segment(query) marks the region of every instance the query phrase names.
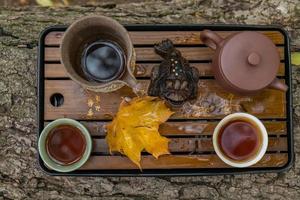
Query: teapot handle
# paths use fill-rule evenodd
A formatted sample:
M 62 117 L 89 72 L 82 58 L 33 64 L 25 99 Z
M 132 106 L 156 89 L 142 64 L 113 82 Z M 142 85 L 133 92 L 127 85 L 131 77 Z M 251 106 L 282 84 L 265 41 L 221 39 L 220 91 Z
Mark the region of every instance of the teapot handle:
M 201 39 L 203 43 L 212 49 L 215 50 L 219 47 L 221 43 L 224 39 L 221 37 L 216 33 L 210 30 L 203 30 L 200 35 L 200 39 Z
M 288 90 L 288 86 L 282 82 L 277 78 L 275 78 L 269 86 L 269 88 L 270 88 L 283 91 L 286 92 Z

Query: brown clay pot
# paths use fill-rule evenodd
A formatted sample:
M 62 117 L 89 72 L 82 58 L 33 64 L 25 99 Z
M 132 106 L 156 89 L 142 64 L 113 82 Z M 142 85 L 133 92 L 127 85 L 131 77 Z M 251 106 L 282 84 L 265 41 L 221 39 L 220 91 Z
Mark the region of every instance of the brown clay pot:
M 277 80 L 276 76 L 280 63 L 280 58 L 279 53 L 276 47 L 270 39 L 261 33 L 250 31 L 245 31 L 230 35 L 230 36 L 224 39 L 214 32 L 209 30 L 203 30 L 200 36 L 202 42 L 215 51 L 212 61 L 212 66 L 215 77 L 219 84 L 229 91 L 237 94 L 246 95 L 254 94 L 266 88 L 270 88 L 283 91 L 287 91 L 288 87 L 278 79 Z
M 89 16 L 78 20 L 71 25 L 67 30 L 64 35 L 60 49 L 61 53 L 61 61 L 70 77 L 73 80 L 79 84 L 84 88 L 97 92 L 111 92 L 121 88 L 125 85 L 132 87 L 135 87 L 136 81 L 133 74 L 135 67 L 135 58 L 136 60 L 134 49 L 131 40 L 127 31 L 123 26 L 116 21 L 110 18 L 102 16 Z M 108 82 L 99 82 L 88 79 L 85 74 L 81 62 L 81 58 L 84 51 L 87 46 L 92 43 L 99 40 L 107 40 L 112 41 L 118 44 L 124 52 L 125 56 L 123 71 L 115 79 Z

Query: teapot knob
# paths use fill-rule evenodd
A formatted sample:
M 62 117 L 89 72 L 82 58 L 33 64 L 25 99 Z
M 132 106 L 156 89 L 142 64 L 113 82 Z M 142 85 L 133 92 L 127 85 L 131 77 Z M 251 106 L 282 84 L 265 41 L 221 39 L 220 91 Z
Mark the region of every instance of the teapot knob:
M 260 62 L 260 57 L 257 53 L 253 52 L 249 54 L 247 59 L 249 64 L 252 66 L 257 66 Z

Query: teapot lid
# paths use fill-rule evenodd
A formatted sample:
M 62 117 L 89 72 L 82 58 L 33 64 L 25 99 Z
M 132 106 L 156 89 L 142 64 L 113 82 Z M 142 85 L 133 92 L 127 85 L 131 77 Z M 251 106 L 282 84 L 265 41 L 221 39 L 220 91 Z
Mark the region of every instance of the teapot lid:
M 279 53 L 276 47 L 270 39 L 264 35 L 260 33 L 256 32 L 245 31 L 234 35 L 224 42 L 224 45 L 220 53 L 219 61 L 219 65 L 221 68 L 222 74 L 226 80 L 236 87 L 240 89 L 250 91 L 254 91 L 262 89 L 266 87 L 273 81 L 276 76 L 279 66 L 280 62 L 280 58 Z

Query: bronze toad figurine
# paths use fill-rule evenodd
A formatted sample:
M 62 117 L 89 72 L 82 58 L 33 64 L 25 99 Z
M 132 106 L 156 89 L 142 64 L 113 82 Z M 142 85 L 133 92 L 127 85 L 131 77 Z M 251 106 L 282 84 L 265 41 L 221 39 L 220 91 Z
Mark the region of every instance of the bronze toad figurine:
M 190 100 L 196 98 L 197 94 L 198 86 L 199 75 L 198 71 L 195 67 L 191 67 L 186 59 L 182 57 L 180 51 L 175 48 L 171 40 L 167 39 L 154 46 L 155 52 L 159 55 L 164 59 L 160 65 L 153 68 L 151 76 L 151 80 L 150 85 L 148 91 L 148 95 L 153 96 L 158 96 L 166 101 L 171 105 L 177 107 L 182 105 L 185 101 Z

